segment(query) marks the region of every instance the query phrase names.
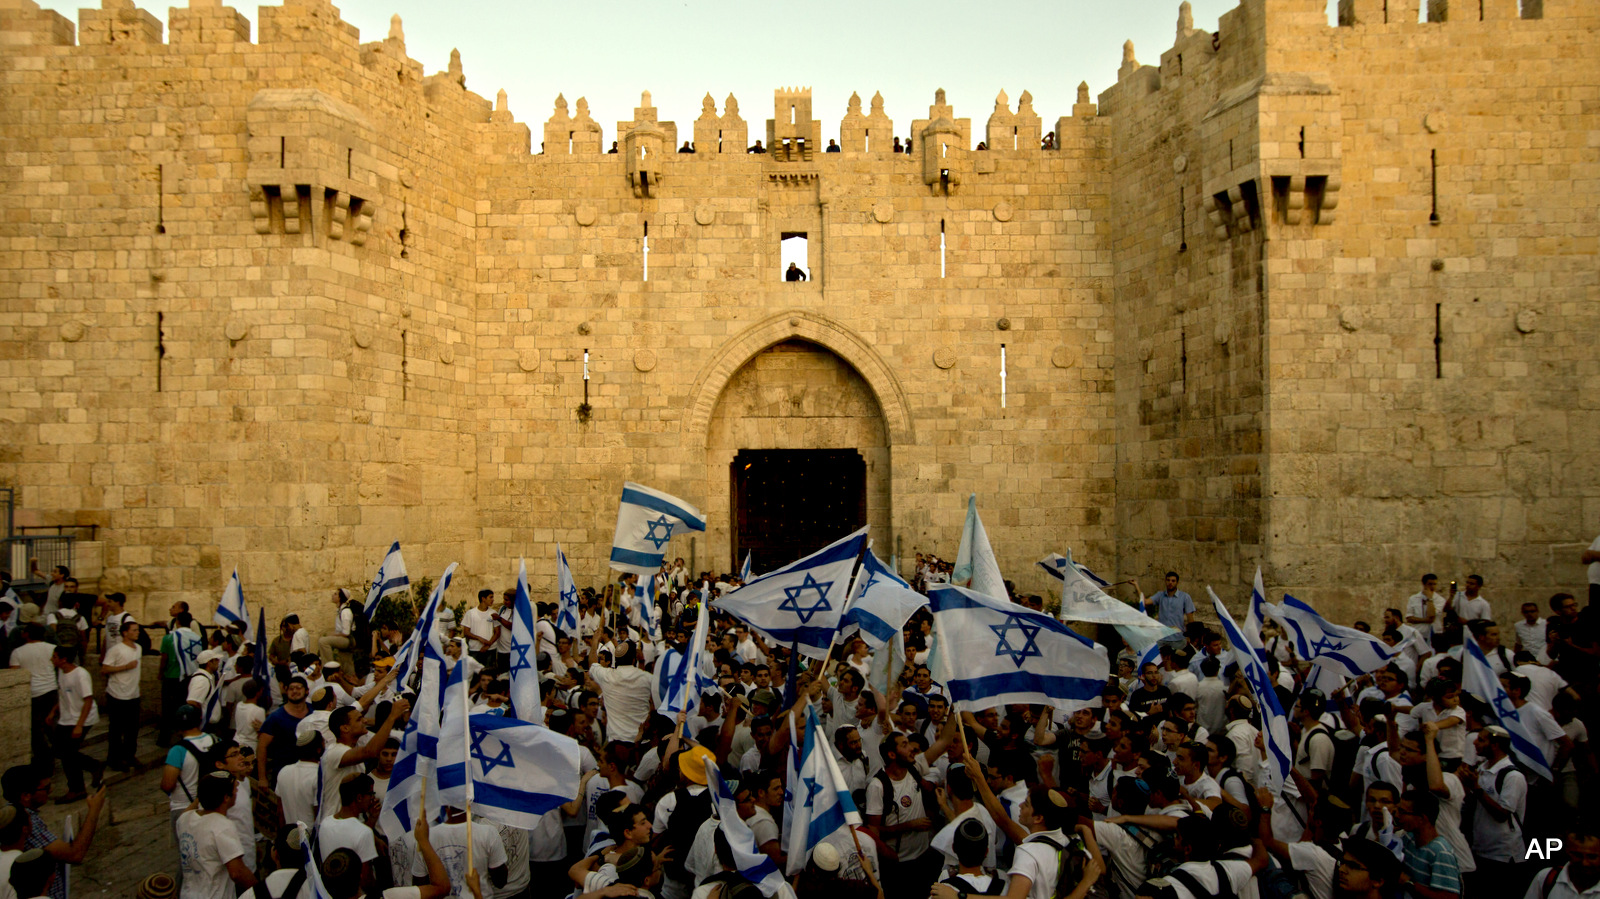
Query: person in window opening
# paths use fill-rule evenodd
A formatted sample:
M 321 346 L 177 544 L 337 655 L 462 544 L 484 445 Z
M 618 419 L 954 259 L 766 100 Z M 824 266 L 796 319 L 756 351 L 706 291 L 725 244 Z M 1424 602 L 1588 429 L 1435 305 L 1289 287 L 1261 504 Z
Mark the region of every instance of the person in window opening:
M 678 153 L 683 154 L 691 154 L 696 152 L 689 141 L 686 140 L 680 148 L 679 147 Z
M 753 146 L 747 149 L 747 153 L 754 154 L 765 154 L 767 151 L 760 140 L 758 138 Z
M 898 154 L 906 152 L 902 144 L 900 137 L 894 137 L 893 152 Z
M 807 274 L 798 267 L 797 263 L 791 262 L 785 274 L 785 281 L 790 282 L 805 281 L 809 280 Z
M 841 152 L 841 148 L 837 145 L 836 140 L 830 139 L 829 144 L 825 151 L 828 153 L 836 153 Z
M 1046 150 L 1052 150 L 1056 148 L 1056 137 L 1054 131 L 1047 133 L 1043 141 L 1042 148 Z
M 979 151 L 986 151 L 987 149 L 986 142 L 980 141 L 978 144 L 976 149 Z
M 617 141 L 613 141 L 611 146 L 607 153 L 609 155 L 614 154 L 618 154 L 619 150 Z

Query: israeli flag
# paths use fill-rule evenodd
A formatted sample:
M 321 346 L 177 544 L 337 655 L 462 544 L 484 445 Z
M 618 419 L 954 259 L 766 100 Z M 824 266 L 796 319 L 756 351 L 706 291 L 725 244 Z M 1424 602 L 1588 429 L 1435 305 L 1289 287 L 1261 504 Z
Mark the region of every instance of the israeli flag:
M 639 612 L 641 626 L 647 640 L 653 643 L 660 643 L 660 614 L 657 599 L 657 575 L 652 575 L 646 580 L 639 580 L 635 586 L 635 607 Z
M 536 622 L 529 593 L 525 560 L 521 560 L 514 594 L 509 664 L 510 696 L 509 716 L 519 720 L 537 724 L 544 724 L 539 685 L 538 656 L 536 633 Z M 551 646 L 550 650 L 553 656 L 557 649 Z
M 580 616 L 580 607 L 577 589 L 568 562 L 559 543 L 557 544 L 559 605 L 556 628 L 575 640 L 581 639 Z
M 869 548 L 863 557 L 861 569 L 856 576 L 857 586 L 849 606 L 841 619 L 839 633 L 840 641 L 857 632 L 874 652 L 885 645 L 895 634 L 900 633 L 905 623 L 918 609 L 927 605 L 927 598 L 918 593 L 879 560 Z
M 473 814 L 498 824 L 528 830 L 537 829 L 544 814 L 575 798 L 579 781 L 580 750 L 577 741 L 542 726 L 502 716 L 477 714 L 468 717 L 465 732 L 447 727 L 440 740 L 439 785 L 443 802 L 462 808 L 470 794 Z
M 873 653 L 866 675 L 867 684 L 880 695 L 887 696 L 892 692 L 892 685 L 897 684 L 905 666 L 907 657 L 903 632 L 897 629 L 887 643 Z
M 951 573 L 952 583 L 969 588 L 983 595 L 1006 598 L 1008 594 L 994 553 L 976 508 L 976 494 L 970 494 L 967 514 L 955 562 Z
M 417 625 L 407 645 L 397 656 L 396 664 L 406 666 L 401 671 L 408 672 L 419 656 L 423 660 L 419 691 L 401 740 L 401 745 L 383 802 L 380 821 L 386 833 L 396 834 L 410 831 L 415 821 L 426 815 L 429 821 L 436 820 L 439 806 L 436 771 L 441 723 L 446 662 L 436 623 L 438 607 L 458 565 L 452 563 L 440 578 L 418 618 Z M 422 789 L 425 782 L 435 788 L 427 791 L 426 809 L 422 801 Z
M 1293 640 L 1299 657 L 1349 678 L 1355 678 L 1387 666 L 1397 653 L 1376 637 L 1352 628 L 1327 622 L 1309 605 L 1285 593 L 1283 602 L 1277 605 L 1263 603 L 1263 610 L 1282 625 Z
M 1208 586 L 1207 591 L 1212 601 L 1227 640 L 1232 645 L 1240 671 L 1249 685 L 1262 718 L 1262 737 L 1267 755 L 1265 770 L 1268 788 L 1275 794 L 1282 794 L 1293 763 L 1294 745 L 1290 736 L 1287 716 L 1279 700 L 1268 670 L 1266 654 L 1258 645 L 1253 644 L 1239 628 L 1218 596 Z
M 738 873 L 757 887 L 766 898 L 782 893 L 786 897 L 793 897 L 793 892 L 772 859 L 757 846 L 753 832 L 739 815 L 734 797 L 715 766 L 706 765 L 707 788 L 712 791 L 712 811 L 718 821 L 718 825 L 730 845 Z
M 1149 645 L 1139 656 L 1135 665 L 1135 675 L 1140 674 L 1146 664 L 1155 664 L 1159 668 L 1161 664 L 1161 660 L 1159 651 L 1161 643 L 1158 641 Z
M 665 555 L 664 548 L 679 527 L 702 532 L 707 528 L 705 518 L 697 509 L 668 494 L 627 481 L 622 492 L 610 562 L 610 568 L 644 577 L 657 573 L 661 568 Z
M 699 603 L 697 611 L 696 627 L 685 651 L 669 649 L 657 663 L 656 685 L 658 713 L 674 721 L 679 713 L 686 711 L 692 716 L 699 709 L 702 692 L 715 686 L 715 681 L 704 673 L 705 661 L 707 657 L 706 645 L 709 628 L 709 609 L 707 604 Z
M 246 630 L 246 640 L 253 640 L 254 636 L 242 592 L 241 582 L 236 568 L 235 568 L 224 591 L 213 616 L 213 624 L 218 627 L 225 628 L 235 625 L 242 625 Z
M 745 583 L 752 578 L 752 562 L 753 556 L 752 552 L 747 550 L 747 553 L 741 569 L 740 580 Z
M 1502 685 L 1476 640 L 1469 631 L 1465 631 L 1465 641 L 1462 656 L 1462 688 L 1490 705 L 1490 715 L 1510 733 L 1512 753 L 1520 764 L 1533 773 L 1550 781 L 1554 780 L 1550 763 L 1540 748 L 1541 739 L 1530 728 Z
M 275 668 L 268 662 L 268 644 L 264 608 L 258 611 L 258 623 L 256 629 L 252 676 L 259 686 L 260 696 L 268 696 L 268 702 L 265 707 L 268 712 L 280 700 L 280 686 L 277 682 Z
M 410 584 L 399 542 L 395 541 L 384 558 L 374 577 L 363 605 L 363 613 L 369 621 L 375 612 L 380 601 L 385 596 L 406 590 Z
M 1261 632 L 1264 621 L 1266 602 L 1262 572 L 1259 565 L 1256 570 L 1249 605 L 1244 623 L 1244 635 L 1253 647 L 1262 648 Z
M 326 886 L 320 873 L 320 861 L 317 849 L 318 843 L 312 827 L 302 821 L 296 821 L 302 844 L 305 848 L 305 865 L 306 883 L 304 888 L 309 888 L 309 899 L 333 899 L 332 894 Z
M 946 689 L 956 709 L 974 711 L 1009 704 L 1043 704 L 1068 712 L 1098 704 L 1108 669 L 1106 648 L 1085 638 L 1051 616 L 953 585 L 936 585 L 928 594 L 941 646 L 940 657 L 946 674 Z
M 1060 617 L 1062 621 L 1080 621 L 1114 626 L 1127 644 L 1136 652 L 1141 652 L 1178 632 L 1154 619 L 1147 614 L 1103 592 L 1106 582 L 1085 567 L 1073 562 L 1069 550 L 1065 565 L 1061 566 L 1062 594 Z
M 171 631 L 176 659 L 179 665 L 182 678 L 186 679 L 199 670 L 198 655 L 205 649 L 204 640 L 200 635 L 185 627 L 178 627 Z
M 785 823 L 790 822 L 787 849 L 787 875 L 794 875 L 804 868 L 813 848 L 844 827 L 862 824 L 848 788 L 832 756 L 832 748 L 823 731 L 814 705 L 807 705 L 806 712 L 805 737 L 797 772 L 798 778 L 791 788 L 792 798 L 785 810 Z
M 866 546 L 867 528 L 862 529 L 806 557 L 757 578 L 713 601 L 716 610 L 731 614 L 775 643 L 795 646 L 798 651 L 811 658 L 826 659 L 838 630 L 856 563 Z

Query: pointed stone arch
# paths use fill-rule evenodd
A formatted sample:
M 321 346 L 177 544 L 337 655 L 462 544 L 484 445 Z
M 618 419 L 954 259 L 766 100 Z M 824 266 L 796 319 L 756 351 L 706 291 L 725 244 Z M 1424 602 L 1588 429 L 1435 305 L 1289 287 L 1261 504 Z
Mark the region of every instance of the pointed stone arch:
M 704 446 L 711 420 L 719 398 L 734 375 L 758 353 L 786 340 L 804 340 L 826 348 L 851 365 L 873 391 L 881 409 L 891 447 L 913 443 L 914 435 L 908 400 L 896 376 L 875 350 L 857 334 L 837 322 L 812 312 L 792 310 L 777 314 L 755 324 L 726 342 L 701 371 L 692 390 L 682 433 L 684 447 Z

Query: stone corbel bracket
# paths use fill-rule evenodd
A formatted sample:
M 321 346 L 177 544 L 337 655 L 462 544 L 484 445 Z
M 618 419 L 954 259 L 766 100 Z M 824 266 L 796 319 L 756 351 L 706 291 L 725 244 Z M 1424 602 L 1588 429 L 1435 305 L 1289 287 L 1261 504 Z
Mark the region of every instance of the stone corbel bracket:
M 315 89 L 270 89 L 257 92 L 247 108 L 248 154 L 246 181 L 252 219 L 257 234 L 300 234 L 308 226 L 316 236 L 363 246 L 371 233 L 382 181 L 398 175 L 391 167 L 378 161 L 373 153 L 370 126 L 360 111 Z

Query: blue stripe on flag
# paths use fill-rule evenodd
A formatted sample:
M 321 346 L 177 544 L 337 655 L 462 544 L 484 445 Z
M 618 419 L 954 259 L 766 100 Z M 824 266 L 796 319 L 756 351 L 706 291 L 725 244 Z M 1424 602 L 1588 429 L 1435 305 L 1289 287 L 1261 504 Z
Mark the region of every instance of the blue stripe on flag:
M 845 620 L 840 624 L 849 623 L 857 624 L 861 629 L 886 643 L 899 629 L 892 624 L 875 615 L 862 609 L 856 608 L 846 613 Z
M 1041 693 L 1054 699 L 1085 700 L 1098 700 L 1105 685 L 1104 680 L 1018 672 L 965 679 L 954 679 L 948 685 L 952 699 L 959 702 L 990 698 L 998 695 L 1021 693 Z
M 1094 646 L 1094 642 L 1053 617 L 1040 613 L 1035 613 L 1023 606 L 1017 605 L 1003 610 L 1007 614 L 1013 614 L 1054 633 L 1069 636 L 1087 646 Z M 957 589 L 936 589 L 929 592 L 939 594 L 937 611 L 951 611 L 963 609 L 978 609 L 986 612 L 995 613 L 996 609 L 962 595 Z M 996 602 L 1006 603 L 1004 598 L 996 598 Z M 1101 694 L 1096 692 L 1093 697 L 1098 698 Z
M 659 566 L 664 558 L 665 553 L 644 553 L 613 546 L 610 558 L 611 562 L 629 565 L 652 567 Z
M 696 513 L 662 498 L 625 487 L 621 496 L 621 502 L 646 508 L 675 517 L 691 530 L 702 531 L 706 530 L 704 520 Z

